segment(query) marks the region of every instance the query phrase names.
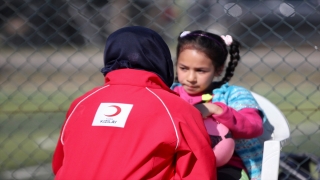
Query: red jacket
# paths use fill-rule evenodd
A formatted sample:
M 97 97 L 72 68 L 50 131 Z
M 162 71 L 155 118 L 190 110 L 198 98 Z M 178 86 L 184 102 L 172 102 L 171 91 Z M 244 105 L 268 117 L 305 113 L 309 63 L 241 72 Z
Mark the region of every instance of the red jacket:
M 138 180 L 143 179 L 199 179 L 203 180 L 210 179 L 216 179 L 215 158 L 210 146 L 210 141 L 199 111 L 190 105 L 169 89 L 157 75 L 146 71 L 129 69 L 122 69 L 109 72 L 105 78 L 106 82 L 104 86 L 93 89 L 77 99 L 72 103 L 67 113 L 66 120 L 62 128 L 61 133 L 53 158 L 52 166 L 56 179 L 69 180 L 109 179 L 113 180 L 124 179 Z

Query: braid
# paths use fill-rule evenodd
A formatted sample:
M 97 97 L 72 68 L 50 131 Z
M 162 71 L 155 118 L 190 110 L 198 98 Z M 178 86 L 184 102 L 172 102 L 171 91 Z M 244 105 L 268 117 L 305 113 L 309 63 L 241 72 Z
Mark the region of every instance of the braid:
M 240 46 L 238 42 L 234 40 L 232 44 L 231 43 L 229 52 L 230 56 L 230 60 L 226 69 L 225 75 L 221 81 L 219 82 L 222 84 L 229 82 L 232 77 L 233 77 L 235 69 L 238 64 L 238 63 L 240 60 L 239 50 L 239 46 Z

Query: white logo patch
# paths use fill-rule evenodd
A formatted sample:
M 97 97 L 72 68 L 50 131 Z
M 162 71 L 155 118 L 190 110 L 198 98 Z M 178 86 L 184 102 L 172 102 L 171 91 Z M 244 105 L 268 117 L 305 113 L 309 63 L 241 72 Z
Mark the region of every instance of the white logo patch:
M 132 104 L 112 103 L 101 103 L 97 110 L 93 121 L 92 126 L 101 126 L 120 127 L 124 127 L 130 112 L 133 106 Z

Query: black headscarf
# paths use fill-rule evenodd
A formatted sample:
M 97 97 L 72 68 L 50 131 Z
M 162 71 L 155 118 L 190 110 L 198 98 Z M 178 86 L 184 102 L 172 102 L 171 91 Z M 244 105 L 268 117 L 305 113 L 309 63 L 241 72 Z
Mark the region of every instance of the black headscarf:
M 173 64 L 168 46 L 167 45 L 159 34 L 152 30 L 144 27 L 137 26 L 128 27 L 122 28 L 112 33 L 107 39 L 104 54 L 104 63 L 105 67 L 100 70 L 105 75 L 109 72 L 118 69 L 125 68 L 145 70 L 151 72 L 156 73 L 164 82 L 169 88 L 172 85 L 174 76 L 173 73 Z

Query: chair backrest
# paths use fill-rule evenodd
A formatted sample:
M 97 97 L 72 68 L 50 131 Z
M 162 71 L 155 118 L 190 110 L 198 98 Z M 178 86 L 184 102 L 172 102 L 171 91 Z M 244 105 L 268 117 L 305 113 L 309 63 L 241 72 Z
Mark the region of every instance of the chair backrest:
M 264 141 L 263 157 L 262 164 L 261 176 L 261 180 L 277 180 L 278 178 L 279 167 L 280 159 L 280 155 L 281 147 L 285 145 L 286 139 L 290 138 L 290 132 L 289 125 L 286 118 L 278 108 L 272 103 L 267 99 L 260 95 L 253 92 L 251 92 L 253 96 L 266 115 L 269 123 L 273 126 L 274 130 L 272 134 L 272 139 Z
M 272 135 L 272 140 L 284 141 L 290 137 L 290 131 L 288 122 L 286 118 L 280 110 L 272 103 L 269 100 L 262 96 L 253 92 L 251 92 L 253 96 L 256 100 L 260 107 L 262 108 L 270 123 L 274 128 L 274 131 Z

